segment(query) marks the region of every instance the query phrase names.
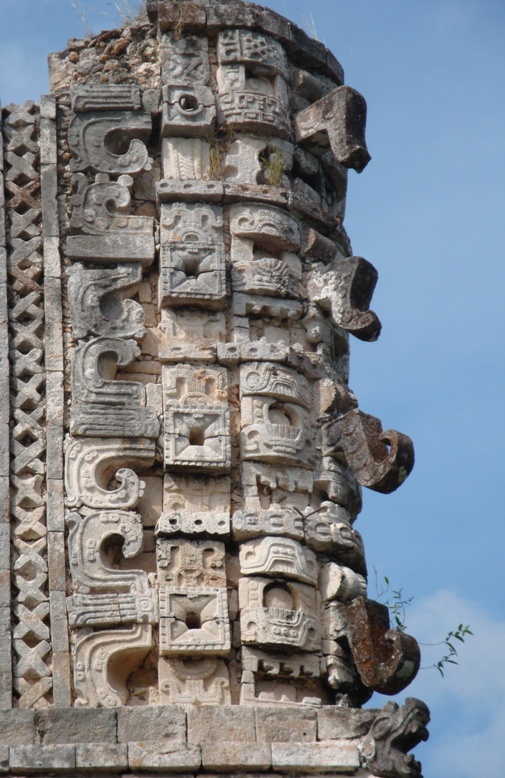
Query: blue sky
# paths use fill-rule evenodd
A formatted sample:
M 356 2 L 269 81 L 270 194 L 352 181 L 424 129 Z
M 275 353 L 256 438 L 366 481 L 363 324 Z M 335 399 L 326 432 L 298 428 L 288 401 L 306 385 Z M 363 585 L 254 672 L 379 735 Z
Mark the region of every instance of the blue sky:
M 459 622 L 469 623 L 476 635 L 461 650 L 459 667 L 449 667 L 443 681 L 434 670 L 423 671 L 405 695 L 421 696 L 432 708 L 431 741 L 415 750 L 423 762 L 425 778 L 466 778 L 497 773 L 505 724 L 504 606 L 505 586 L 502 559 L 505 542 L 501 480 L 503 465 L 504 340 L 505 152 L 505 6 L 501 0 L 291 0 L 264 0 L 267 5 L 313 32 L 331 48 L 345 68 L 346 82 L 364 94 L 368 104 L 368 144 L 373 159 L 362 175 L 351 174 L 346 222 L 355 254 L 368 258 L 380 272 L 372 307 L 384 323 L 381 338 L 375 345 L 352 340 L 351 384 L 363 410 L 381 418 L 385 428 L 395 428 L 412 436 L 416 447 L 416 466 L 408 481 L 391 497 L 365 492 L 364 509 L 357 526 L 364 536 L 371 575 L 370 596 L 375 596 L 373 568 L 414 599 L 407 615 L 408 630 L 424 643 L 440 639 Z M 37 98 L 48 91 L 46 53 L 65 48 L 67 38 L 84 34 L 83 24 L 67 0 L 0 0 L 0 95 L 3 104 Z M 83 0 L 93 31 L 115 25 L 99 11 L 114 14 L 113 4 L 103 0 Z M 425 665 L 438 658 L 440 649 L 425 649 Z

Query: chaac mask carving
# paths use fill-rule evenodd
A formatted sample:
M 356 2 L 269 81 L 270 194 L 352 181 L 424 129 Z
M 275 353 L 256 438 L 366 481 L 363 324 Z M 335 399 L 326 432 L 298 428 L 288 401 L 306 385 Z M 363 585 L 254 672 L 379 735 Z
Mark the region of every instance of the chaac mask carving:
M 378 273 L 369 261 L 353 255 L 343 224 L 348 169 L 362 170 L 370 159 L 364 138 L 366 107 L 362 96 L 344 84 L 341 68 L 327 50 L 269 11 L 238 0 L 229 19 L 217 3 L 174 3 L 149 1 L 150 18 L 116 56 L 117 68 L 78 69 L 65 54 L 52 58 L 53 98 L 4 110 L 6 219 L 11 347 L 11 461 L 14 633 L 11 671 L 2 674 L 1 700 L 19 707 L 110 707 L 157 704 L 359 707 L 375 691 L 392 694 L 405 688 L 418 671 L 419 651 L 414 639 L 391 630 L 385 610 L 368 599 L 363 539 L 353 526 L 361 507 L 361 485 L 387 494 L 400 486 L 415 463 L 412 441 L 361 410 L 348 385 L 349 335 L 372 342 L 380 335 L 380 320 L 369 308 Z M 376 776 L 418 775 L 416 764 L 395 756 L 413 741 L 411 721 L 422 736 L 428 715 L 421 702 L 384 708 L 385 723 L 377 717 L 362 748 L 363 759 Z M 89 60 L 98 63 L 107 43 L 97 38 L 87 49 Z M 149 61 L 136 60 L 143 37 Z M 0 488 L 8 487 L 9 471 L 0 475 Z

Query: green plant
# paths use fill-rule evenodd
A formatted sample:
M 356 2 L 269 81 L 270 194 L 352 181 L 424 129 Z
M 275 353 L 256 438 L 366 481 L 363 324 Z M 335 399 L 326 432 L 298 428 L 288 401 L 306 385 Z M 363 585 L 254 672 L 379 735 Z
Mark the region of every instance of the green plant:
M 445 646 L 448 652 L 441 657 L 438 661 L 420 669 L 436 669 L 444 678 L 444 669 L 446 664 L 459 664 L 456 658 L 458 653 L 454 644 L 455 639 L 465 644 L 465 637 L 474 635 L 469 625 L 459 624 L 457 628 L 448 632 L 447 636 L 441 641 L 434 643 L 420 643 L 420 645 L 427 646 Z M 392 597 L 383 603 L 389 608 L 392 619 L 397 629 L 403 632 L 407 630 L 406 621 L 406 608 L 413 602 L 414 598 L 410 597 L 406 598 L 403 594 L 403 589 L 391 590 Z M 385 587 L 378 584 L 377 570 L 374 567 L 377 598 L 379 599 L 387 594 L 390 590 L 390 582 L 388 577 L 384 576 Z
M 209 141 L 209 160 L 208 177 L 212 180 L 221 179 L 223 174 L 222 165 L 221 149 L 218 141 L 214 139 Z
M 259 159 L 263 169 L 263 175 L 266 181 L 273 186 L 277 187 L 281 184 L 284 173 L 284 164 L 282 156 L 278 148 L 272 147 L 268 147 L 265 151 L 260 154 Z

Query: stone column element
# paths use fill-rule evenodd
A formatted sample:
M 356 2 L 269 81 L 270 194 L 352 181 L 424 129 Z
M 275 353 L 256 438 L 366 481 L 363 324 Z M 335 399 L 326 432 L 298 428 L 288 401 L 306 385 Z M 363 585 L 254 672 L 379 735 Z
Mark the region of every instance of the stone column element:
M 6 635 L 12 614 L 12 669 L 9 639 L 0 658 L 0 706 L 36 709 L 37 715 L 19 737 L 8 735 L 7 771 L 213 771 L 336 772 L 347 775 L 420 776 L 420 765 L 404 753 L 426 736 L 427 708 L 416 699 L 378 711 L 360 710 L 375 691 L 395 695 L 416 675 L 421 657 L 415 639 L 391 628 L 387 609 L 368 598 L 364 541 L 354 526 L 362 506 L 362 486 L 389 494 L 407 478 L 415 462 L 412 441 L 361 410 L 349 386 L 350 335 L 371 343 L 380 336 L 381 322 L 370 306 L 378 275 L 370 261 L 354 255 L 343 224 L 349 170 L 362 171 L 370 159 L 365 140 L 365 99 L 345 83 L 341 65 L 325 47 L 270 10 L 241 0 L 148 0 L 147 13 L 123 28 L 69 43 L 69 50 L 50 57 L 51 97 L 4 109 L 0 163 L 7 200 L 0 202 L 0 381 L 8 396 L 7 354 L 10 350 L 11 406 L 0 404 L 0 634 Z

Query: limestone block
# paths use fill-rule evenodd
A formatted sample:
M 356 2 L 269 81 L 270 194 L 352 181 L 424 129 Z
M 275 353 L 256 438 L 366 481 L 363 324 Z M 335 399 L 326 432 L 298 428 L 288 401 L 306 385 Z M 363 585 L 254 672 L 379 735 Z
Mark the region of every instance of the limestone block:
M 10 770 L 15 773 L 33 773 L 45 771 L 54 772 L 67 772 L 75 769 L 75 746 L 69 745 L 49 745 L 45 746 L 18 746 L 10 748 Z
M 204 769 L 213 769 L 225 772 L 232 770 L 244 771 L 249 770 L 270 770 L 272 760 L 270 744 L 265 743 L 249 742 L 239 741 L 241 742 L 208 743 L 202 745 L 202 762 Z
M 207 137 L 212 131 L 215 125 L 216 115 L 215 97 L 211 89 L 205 86 L 192 84 L 187 86 L 164 86 L 163 91 L 162 134 L 169 137 L 180 135 L 184 137 Z
M 203 745 L 217 743 L 236 743 L 247 742 L 252 743 L 256 741 L 255 726 L 255 715 L 254 710 L 242 708 L 238 706 L 222 706 L 216 707 L 192 708 L 188 710 L 188 743 L 199 743 Z
M 140 498 L 138 504 L 138 510 L 142 518 L 143 527 L 151 527 L 155 526 L 162 512 L 163 490 L 163 480 L 161 477 L 147 476 L 143 479 L 145 484 L 144 493 Z
M 277 742 L 314 743 L 317 739 L 316 735 L 317 725 L 317 714 L 315 710 L 303 709 L 266 707 L 256 709 L 256 729 L 258 741 L 269 743 Z
M 95 338 L 78 346 L 75 352 L 72 371 L 72 382 L 73 398 L 70 428 L 70 434 L 110 438 L 121 436 L 133 438 L 157 438 L 160 430 L 159 420 L 154 410 L 142 406 L 143 388 L 141 383 L 116 379 L 117 370 L 128 366 L 141 354 L 140 349 L 133 340 L 127 340 L 114 337 Z
M 2 734 L 2 744 L 9 746 L 18 746 L 35 744 L 35 710 L 9 709 L 5 705 L 5 709 L 0 710 L 0 730 Z
M 263 709 L 279 713 L 278 721 L 287 723 L 287 719 L 281 713 L 287 706 L 292 710 L 295 717 L 302 714 L 301 706 L 319 706 L 327 701 L 327 693 L 320 682 L 321 671 L 319 657 L 306 653 L 264 651 L 246 646 L 242 646 L 242 680 L 240 701 L 242 705 L 254 705 L 257 713 Z M 290 741 L 291 737 L 276 737 L 266 734 L 267 743 L 277 739 Z M 260 720 L 257 714 L 257 732 L 260 739 Z M 295 725 L 292 734 L 299 733 Z
M 40 176 L 41 184 L 41 191 L 42 195 L 41 200 L 42 220 L 44 237 L 48 238 L 53 237 L 59 237 L 59 228 L 57 204 L 58 180 L 56 164 L 41 164 Z
M 201 476 L 198 478 L 165 474 L 164 483 L 163 508 L 163 514 L 157 526 L 157 534 L 164 536 L 180 533 L 192 535 L 199 535 L 203 534 L 219 536 L 229 534 L 230 528 L 230 480 L 226 477 Z
M 133 627 L 119 630 L 105 630 L 94 633 L 85 634 L 76 641 L 74 652 L 74 684 L 76 695 L 75 706 L 85 708 L 94 707 L 119 707 L 125 704 L 130 693 L 126 685 L 128 677 L 152 648 L 152 628 L 146 624 L 135 624 Z M 114 673 L 110 668 L 113 659 Z
M 300 252 L 302 256 L 315 262 L 322 262 L 329 265 L 335 257 L 336 251 L 336 246 L 334 242 L 319 233 L 311 227 L 306 226 L 302 228 Z
M 159 287 L 159 306 L 193 304 L 210 308 L 223 306 L 226 292 L 224 247 L 222 231 L 223 222 L 222 209 L 207 205 L 192 206 L 179 203 L 175 205 L 162 205 L 161 210 L 161 263 Z
M 73 335 L 76 340 L 89 335 L 128 337 L 141 338 L 144 334 L 145 314 L 140 304 L 129 299 L 138 290 L 141 279 L 141 265 L 137 263 L 127 264 L 105 269 L 90 269 L 79 263 L 75 263 L 68 271 L 68 293 Z
M 92 85 L 80 85 L 76 88 L 71 90 L 71 106 L 73 112 L 107 111 L 114 110 L 137 111 L 141 109 L 141 98 L 139 88 L 132 84 L 94 84 Z
M 94 743 L 80 744 L 76 745 L 76 767 L 77 771 L 98 771 L 96 772 L 108 771 L 115 772 L 128 769 L 128 758 L 127 745 L 109 744 L 100 742 Z
M 216 657 L 175 657 L 160 657 L 158 666 L 160 697 L 161 702 L 171 706 L 175 704 L 202 705 L 231 705 L 229 672 L 226 663 Z
M 226 472 L 230 466 L 230 434 L 226 370 L 222 368 L 203 366 L 199 368 L 184 365 L 170 366 L 163 366 L 163 386 L 165 417 L 165 464 L 169 466 L 205 472 Z
M 244 397 L 241 402 L 241 411 L 242 429 L 240 438 L 241 442 L 241 455 L 244 460 L 254 460 L 286 464 L 295 464 L 309 467 L 313 462 L 314 457 L 312 428 L 310 414 L 301 406 L 292 402 L 278 401 L 274 397 L 256 396 L 254 397 Z
M 183 84 L 190 83 L 206 85 L 210 77 L 210 71 L 208 57 L 208 41 L 206 37 L 191 35 L 186 35 L 178 37 L 171 32 L 162 36 L 160 49 L 163 83 L 170 84 Z
M 242 577 L 239 582 L 239 597 L 242 640 L 245 645 L 274 646 L 284 646 L 306 651 L 317 651 L 321 644 L 321 627 L 319 617 L 319 596 L 315 589 L 302 583 L 287 581 L 282 583 L 271 579 L 258 577 L 250 578 Z
M 341 602 L 346 602 L 360 596 L 366 596 L 367 586 L 366 578 L 350 569 L 332 562 L 321 565 L 319 587 L 323 603 L 324 602 L 335 599 Z
M 232 519 L 232 532 L 235 540 L 242 541 L 269 535 L 278 535 L 296 540 L 304 540 L 303 519 L 296 511 L 280 507 L 266 510 L 253 509 L 234 512 Z
M 281 44 L 269 36 L 248 30 L 236 29 L 229 29 L 219 33 L 218 42 L 218 61 L 220 65 L 240 63 L 253 67 L 260 65 L 263 73 L 277 73 L 287 80 L 289 76 L 286 55 Z
M 137 513 L 122 511 L 103 511 L 82 516 L 76 512 L 70 512 L 67 518 L 67 524 L 70 530 L 68 539 L 69 561 L 74 591 L 84 594 L 106 592 L 126 592 L 145 594 L 149 592 L 149 581 L 146 573 L 141 570 L 126 570 L 116 569 L 106 562 L 107 558 L 104 548 L 107 543 L 116 538 L 122 538 L 121 555 L 125 558 L 133 558 L 138 555 L 142 548 L 143 536 L 143 527 L 141 518 Z
M 146 741 L 161 741 L 165 742 L 186 741 L 186 714 L 180 705 L 161 706 L 129 707 L 117 709 L 117 739 L 119 743 L 128 743 L 142 739 Z
M 181 202 L 186 202 L 190 203 L 199 202 L 219 203 L 223 201 L 224 195 L 224 185 L 222 181 L 215 180 L 187 179 L 180 179 L 167 177 L 156 184 L 156 194 L 158 203 Z M 182 172 L 180 169 L 174 172 Z
M 136 440 L 89 438 L 84 439 L 70 439 L 67 446 L 65 467 L 66 503 L 68 507 L 79 507 L 83 505 L 96 509 L 108 508 L 121 510 L 135 507 L 143 490 L 143 483 L 133 471 L 125 466 L 147 467 L 154 462 L 155 447 L 153 441 L 140 439 Z M 120 484 L 116 489 L 111 490 L 107 488 L 113 475 Z
M 355 773 L 360 767 L 359 751 L 357 745 L 346 740 L 334 740 L 330 741 L 321 741 L 317 743 L 272 743 L 272 768 L 292 772 L 302 772 L 315 773 L 324 772 Z
M 226 588 L 190 586 L 182 587 L 168 587 L 162 586 L 159 590 L 159 601 L 160 611 L 159 634 L 160 652 L 162 656 L 171 655 L 204 654 L 226 654 L 230 649 L 230 630 Z
M 179 182 L 184 181 L 192 181 L 211 178 L 210 171 L 210 147 L 209 142 L 200 138 L 189 138 L 171 137 L 162 139 L 162 166 L 164 179 L 174 179 Z
M 348 709 L 332 706 L 326 706 L 317 712 L 318 730 L 318 739 L 324 741 L 343 739 L 355 739 L 363 736 L 367 734 L 373 721 L 376 717 L 377 711 L 372 709 Z
M 185 770 L 198 770 L 201 765 L 201 750 L 199 746 L 182 743 L 164 743 L 153 746 L 146 742 L 128 743 L 128 759 L 130 770 L 137 770 L 178 772 Z
M 320 467 L 314 475 L 314 485 L 334 503 L 345 508 L 350 515 L 351 523 L 362 508 L 361 488 L 354 475 L 348 468 L 343 466 L 335 457 L 323 456 L 320 462 Z M 347 515 L 337 511 L 336 516 L 341 518 L 343 522 L 347 521 Z M 331 517 L 335 509 L 327 507 L 331 521 L 334 521 Z M 322 511 L 323 516 L 326 511 Z
M 314 487 L 313 473 L 308 469 L 297 467 L 276 467 L 263 463 L 244 462 L 242 466 L 242 481 L 247 504 L 262 509 L 273 508 L 277 510 L 286 505 L 296 507 L 299 511 L 307 507 Z
M 126 593 L 94 594 L 93 595 L 77 594 L 67 599 L 68 618 L 70 627 L 109 626 L 136 623 L 156 623 L 158 614 L 156 592 L 149 592 L 141 595 Z
M 36 712 L 36 727 L 42 745 L 82 743 L 93 743 L 114 744 L 116 740 L 116 712 L 112 710 L 98 710 L 69 708 L 68 710 L 54 709 L 41 710 Z
M 70 163 L 70 169 L 76 172 L 90 170 L 96 173 L 121 174 L 134 175 L 149 167 L 151 163 L 144 141 L 148 140 L 151 133 L 151 115 L 141 112 L 109 110 L 111 111 L 94 111 L 74 114 L 71 119 L 69 129 L 69 144 L 73 158 Z M 132 139 L 127 152 L 122 154 L 120 150 L 125 138 Z M 118 134 L 117 127 L 121 127 L 122 132 Z
M 268 193 L 268 189 L 284 187 L 289 189 L 290 183 L 288 176 L 293 167 L 294 146 L 287 141 L 277 138 L 263 138 L 248 136 L 243 136 L 233 141 L 226 149 L 222 163 L 221 174 L 227 185 L 236 185 L 239 192 L 238 185 L 244 185 L 244 192 L 250 187 L 268 185 L 265 190 L 266 200 L 275 199 L 272 192 Z
M 194 360 L 212 362 L 216 361 L 216 344 L 226 339 L 226 322 L 224 312 L 206 309 L 170 308 L 163 307 L 161 313 L 161 340 L 159 348 L 159 359 L 163 362 L 178 362 L 186 360 Z
M 305 540 L 308 546 L 317 551 L 322 551 L 332 554 L 338 562 L 345 565 L 355 572 L 366 578 L 367 571 L 364 553 L 363 541 L 360 533 L 350 527 L 350 513 L 343 508 L 333 503 L 322 503 L 321 510 L 313 511 L 308 511 L 304 521 L 305 529 Z
M 9 769 L 9 747 L 5 745 L 0 745 L 0 773 L 8 773 Z
M 296 541 L 288 538 L 274 537 L 264 537 L 242 543 L 239 550 L 240 567 L 242 575 L 264 575 L 298 580 L 316 586 L 318 573 L 318 565 L 316 555 Z
M 226 587 L 225 556 L 225 544 L 210 540 L 167 539 L 158 537 L 156 545 L 156 551 L 158 584 L 163 585 L 182 587 L 188 586 L 221 587 Z
M 97 173 L 94 183 L 89 184 L 85 175 L 77 172 L 72 179 L 74 194 L 69 198 L 72 209 L 70 224 L 71 234 L 67 240 L 67 251 L 69 258 L 91 261 L 95 264 L 105 264 L 125 261 L 140 262 L 144 265 L 150 265 L 154 258 L 154 221 L 151 217 L 129 215 L 131 200 L 130 192 L 135 180 L 129 175 L 120 175 L 117 181 L 111 181 L 108 173 Z

